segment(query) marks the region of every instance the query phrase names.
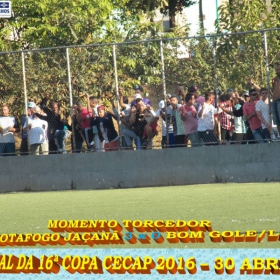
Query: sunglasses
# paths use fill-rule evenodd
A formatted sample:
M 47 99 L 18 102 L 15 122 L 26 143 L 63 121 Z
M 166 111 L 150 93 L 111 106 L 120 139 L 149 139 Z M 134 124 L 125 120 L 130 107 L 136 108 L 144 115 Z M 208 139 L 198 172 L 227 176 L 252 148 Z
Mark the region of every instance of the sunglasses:
M 250 96 L 257 96 L 258 94 L 256 92 L 255 94 L 251 94 Z
M 262 92 L 262 94 L 268 94 L 268 92 Z

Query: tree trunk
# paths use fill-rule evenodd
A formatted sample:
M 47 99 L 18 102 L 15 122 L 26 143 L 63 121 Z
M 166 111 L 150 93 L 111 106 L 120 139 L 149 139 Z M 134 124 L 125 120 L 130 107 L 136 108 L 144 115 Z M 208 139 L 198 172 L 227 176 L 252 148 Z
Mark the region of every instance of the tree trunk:
M 171 14 L 171 12 L 169 15 L 170 29 L 174 28 L 176 25 L 176 23 L 175 14 Z
M 203 35 L 204 35 L 204 18 L 203 11 L 202 0 L 199 0 L 199 20 L 200 34 Z
M 170 29 L 174 28 L 175 26 L 176 28 L 176 21 L 175 14 L 176 16 L 175 10 L 177 2 L 176 0 L 175 1 L 173 0 L 168 0 L 169 17 Z
M 229 12 L 231 15 L 231 20 L 233 21 L 234 18 L 234 14 L 233 9 L 234 1 L 233 0 L 229 0 Z

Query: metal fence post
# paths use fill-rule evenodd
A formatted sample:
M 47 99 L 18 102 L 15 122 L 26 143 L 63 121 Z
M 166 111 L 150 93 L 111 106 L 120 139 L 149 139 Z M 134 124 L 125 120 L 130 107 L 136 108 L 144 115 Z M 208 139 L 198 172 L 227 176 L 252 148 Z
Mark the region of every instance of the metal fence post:
M 71 72 L 70 65 L 69 49 L 70 48 L 66 48 L 66 52 L 67 64 L 68 82 L 69 93 L 70 101 L 70 107 L 74 106 L 73 105 L 72 90 Z
M 217 108 L 218 100 L 218 90 L 217 73 L 217 66 L 216 49 L 216 43 L 215 39 L 216 39 L 214 35 L 212 38 L 212 44 L 213 50 L 212 48 L 213 52 L 212 50 L 213 56 L 213 62 L 214 78 L 214 82 L 215 98 L 216 98 L 215 100 L 215 104 Z
M 115 86 L 116 90 L 117 104 L 117 109 L 118 113 L 117 118 L 118 122 L 119 140 L 119 149 L 122 149 L 122 132 L 120 128 L 120 115 L 119 98 L 119 91 L 118 78 L 117 67 L 116 50 L 116 46 L 114 43 L 113 48 L 113 54 L 114 68 Z
M 216 48 L 216 38 L 214 35 L 212 38 L 212 45 L 213 61 L 214 79 L 214 87 L 215 101 L 215 105 L 217 109 L 218 107 L 218 97 L 219 99 L 218 93 L 218 89 L 217 72 L 217 65 Z M 220 123 L 219 118 L 217 118 L 218 132 L 218 137 L 221 142 L 221 127 Z
M 165 68 L 164 59 L 163 46 L 163 42 L 161 38 L 160 43 L 160 50 L 162 74 L 162 82 L 163 90 L 165 105 L 165 114 L 166 132 L 166 145 L 168 148 L 169 142 L 169 133 L 168 129 L 169 125 L 167 115 L 167 104 L 166 99 L 167 95 L 166 90 L 166 85 Z
M 270 84 L 270 78 L 269 65 L 268 56 L 267 39 L 267 35 L 265 30 L 263 33 L 264 51 L 265 60 L 266 70 L 266 78 L 268 93 L 269 110 L 270 120 L 270 124 L 272 128 L 272 118 L 271 101 Z M 273 139 L 273 133 L 271 130 L 271 139 Z
M 27 92 L 26 78 L 25 63 L 25 58 L 23 50 L 21 53 L 22 59 L 22 64 L 23 78 L 24 94 L 25 109 L 26 119 L 28 122 L 28 109 Z
M 73 104 L 72 89 L 71 71 L 70 67 L 70 63 L 69 48 L 66 48 L 66 53 L 67 65 L 68 83 L 69 92 L 70 104 L 70 113 L 71 117 L 72 135 L 72 141 L 73 149 L 75 152 L 76 148 L 75 133 L 75 128 L 74 123 L 72 117 L 72 108 Z

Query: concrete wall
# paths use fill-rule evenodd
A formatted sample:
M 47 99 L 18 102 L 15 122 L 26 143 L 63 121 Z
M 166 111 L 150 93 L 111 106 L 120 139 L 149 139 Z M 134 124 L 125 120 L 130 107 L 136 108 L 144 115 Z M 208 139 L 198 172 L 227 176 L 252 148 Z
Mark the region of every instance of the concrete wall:
M 69 154 L 61 155 L 1 157 L 0 180 L 0 192 L 28 190 L 40 191 L 47 190 L 95 189 L 124 188 L 150 186 L 184 185 L 191 184 L 221 182 L 255 182 L 280 181 L 280 143 L 272 143 L 270 144 L 235 145 L 189 148 L 179 148 L 159 150 L 137 151 L 124 151 L 101 153 Z

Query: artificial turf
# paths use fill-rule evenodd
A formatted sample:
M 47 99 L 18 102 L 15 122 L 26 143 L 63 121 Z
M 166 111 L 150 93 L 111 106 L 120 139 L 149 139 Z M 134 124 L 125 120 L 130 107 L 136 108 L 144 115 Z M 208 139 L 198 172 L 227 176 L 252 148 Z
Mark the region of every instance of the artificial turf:
M 218 184 L 142 188 L 78 191 L 30 192 L 0 194 L 1 224 L 0 233 L 46 233 L 50 232 L 47 228 L 48 220 L 117 220 L 121 225 L 123 220 L 210 220 L 214 230 L 222 231 L 229 230 L 236 231 L 255 230 L 259 233 L 263 230 L 275 230 L 278 234 L 280 219 L 279 205 L 280 197 L 280 183 L 274 183 Z M 171 244 L 167 242 L 158 245 L 152 240 L 150 245 L 143 245 L 139 242 L 134 245 L 127 244 L 121 245 L 96 245 L 96 248 L 106 247 L 139 248 L 248 248 L 280 248 L 280 241 L 267 243 L 267 237 L 260 243 L 255 242 L 251 243 L 214 243 L 207 237 L 204 243 L 181 243 Z M 70 244 L 64 247 L 73 247 Z

